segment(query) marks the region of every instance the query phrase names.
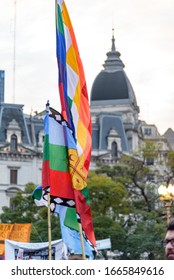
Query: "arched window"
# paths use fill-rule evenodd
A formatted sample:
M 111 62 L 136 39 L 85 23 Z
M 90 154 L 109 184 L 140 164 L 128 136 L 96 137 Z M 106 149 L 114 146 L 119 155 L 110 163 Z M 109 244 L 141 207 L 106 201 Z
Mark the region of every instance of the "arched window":
M 113 158 L 117 158 L 118 154 L 118 152 L 117 143 L 114 141 L 113 140 L 111 147 L 111 155 Z
M 14 133 L 11 137 L 11 151 L 16 151 L 17 149 L 17 137 Z

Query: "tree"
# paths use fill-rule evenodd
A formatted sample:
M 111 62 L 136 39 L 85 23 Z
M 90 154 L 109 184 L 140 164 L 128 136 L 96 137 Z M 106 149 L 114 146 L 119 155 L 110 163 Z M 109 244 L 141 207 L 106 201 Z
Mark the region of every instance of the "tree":
M 167 185 L 171 182 L 169 181 L 174 181 L 174 152 L 168 152 L 166 155 L 166 170 L 165 168 L 166 177 L 165 175 L 166 185 Z
M 112 179 L 105 175 L 99 175 L 94 172 L 89 172 L 88 181 L 87 181 L 90 193 L 91 207 L 92 210 L 94 214 L 99 215 L 106 215 L 115 220 L 116 218 L 119 219 L 121 214 L 124 214 L 131 210 L 129 206 L 129 210 L 127 210 L 128 204 L 127 200 L 128 196 L 128 193 L 126 189 L 122 183 L 113 181 Z
M 155 209 L 154 206 L 157 198 L 154 194 L 153 190 L 154 186 L 148 181 L 148 177 L 151 171 L 144 163 L 134 158 L 127 157 L 123 157 L 119 163 L 112 167 L 101 165 L 94 171 L 89 172 L 87 181 L 89 189 L 90 202 L 93 218 L 94 229 L 97 240 L 111 238 L 112 249 L 119 252 L 117 259 L 163 259 L 163 249 L 161 244 L 161 240 L 165 234 L 165 228 L 166 220 L 161 220 L 161 208 Z M 12 209 L 5 207 L 3 209 L 4 213 L 0 215 L 1 222 L 6 223 L 32 223 L 31 242 L 48 241 L 47 224 L 47 207 L 37 207 L 34 203 L 31 195 L 35 187 L 33 183 L 28 183 L 23 193 L 19 191 L 12 201 Z M 59 219 L 55 216 L 51 214 L 52 234 L 52 240 L 61 238 L 60 234 Z
M 155 190 L 156 186 L 150 179 L 153 171 L 150 167 L 145 165 L 145 160 L 140 160 L 134 157 L 127 156 L 123 156 L 119 162 L 114 166 L 110 166 L 100 165 L 96 172 L 100 176 L 110 177 L 109 178 L 118 184 L 122 184 L 123 188 L 127 190 L 127 194 L 124 200 L 122 198 L 123 209 L 127 207 L 127 213 L 123 213 L 122 219 L 117 219 L 118 215 L 113 215 L 115 222 L 119 223 L 121 229 L 123 229 L 124 233 L 118 242 L 122 244 L 120 249 L 123 253 L 121 257 L 123 259 L 138 259 L 142 258 L 153 259 L 161 259 L 164 257 L 161 242 L 162 237 L 163 239 L 166 222 L 166 219 L 162 220 L 161 218 L 162 213 L 161 208 L 156 208 L 158 197 Z M 118 214 L 121 210 L 118 206 L 112 207 L 112 210 L 118 209 Z M 112 197 L 113 205 L 115 200 Z M 125 203 L 129 203 L 128 207 Z M 113 249 L 117 249 L 115 246 Z
M 1 223 L 31 223 L 32 225 L 31 236 L 30 241 L 33 242 L 43 242 L 48 241 L 48 236 L 47 213 L 47 207 L 40 207 L 36 206 L 34 202 L 32 197 L 32 193 L 36 186 L 32 183 L 28 183 L 25 188 L 24 192 L 21 191 L 17 192 L 16 196 L 15 197 L 11 199 L 11 206 L 10 208 L 6 207 L 3 207 L 3 213 L 0 215 Z M 52 240 L 55 240 L 61 238 L 60 231 L 59 221 L 58 217 L 52 214 L 51 213 L 52 236 Z
M 103 215 L 99 216 L 94 214 L 93 221 L 95 231 L 95 235 L 97 240 L 108 238 L 112 239 L 111 240 L 112 250 L 116 250 L 122 252 L 124 247 L 124 243 L 126 238 L 126 233 L 125 229 L 121 226 L 121 223 L 115 221 L 107 216 Z
M 135 229 L 132 233 L 127 236 L 126 243 L 126 250 L 123 251 L 127 254 L 121 258 L 125 258 L 129 257 L 129 259 L 133 259 L 137 260 L 142 259 L 150 259 L 155 260 L 164 259 L 164 248 L 163 248 L 161 240 L 163 239 L 164 233 L 164 224 L 162 223 L 157 223 L 157 221 L 151 217 L 149 217 L 149 219 L 137 222 Z

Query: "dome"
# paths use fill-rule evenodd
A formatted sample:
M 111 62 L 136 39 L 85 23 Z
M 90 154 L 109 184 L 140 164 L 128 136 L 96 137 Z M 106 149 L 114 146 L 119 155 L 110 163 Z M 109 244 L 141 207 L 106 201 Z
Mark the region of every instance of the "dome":
M 124 65 L 120 58 L 120 54 L 117 50 L 116 52 L 115 43 L 115 39 L 113 35 L 112 38 L 112 45 L 111 49 L 112 50 L 107 53 L 107 58 L 103 66 L 104 68 L 97 76 L 94 81 L 92 86 L 91 93 L 91 106 L 94 102 L 96 104 L 101 101 L 104 102 L 116 103 L 133 103 L 136 107 L 137 105 L 136 98 L 133 89 L 129 80 L 124 70 Z
M 121 71 L 110 72 L 106 71 L 101 71 L 97 76 L 93 84 L 91 94 L 91 101 L 104 100 L 127 99 L 129 98 L 127 82 L 124 73 Z

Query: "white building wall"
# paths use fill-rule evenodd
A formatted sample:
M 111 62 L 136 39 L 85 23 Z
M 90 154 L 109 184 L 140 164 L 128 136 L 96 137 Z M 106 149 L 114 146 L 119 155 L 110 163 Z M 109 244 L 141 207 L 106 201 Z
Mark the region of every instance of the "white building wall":
M 2 161 L 0 161 L 0 186 L 3 185 L 9 184 L 9 178 L 7 170 L 7 166 L 6 162 Z
M 8 194 L 5 192 L 11 188 L 19 189 L 23 190 L 24 189 L 26 184 L 30 182 L 35 183 L 33 184 L 40 185 L 41 183 L 42 161 L 42 159 L 34 157 L 30 159 L 28 159 L 15 161 L 9 160 L 4 161 L 0 161 L 0 213 L 2 213 L 2 207 L 5 206 L 9 207 L 10 205 L 10 197 L 6 195 Z M 18 170 L 17 179 L 17 184 L 10 185 L 10 169 L 14 167 Z
M 5 206 L 9 207 L 10 203 L 10 198 L 6 195 L 5 191 L 5 187 L 1 186 L 0 187 L 0 213 L 2 213 L 2 207 Z
M 29 182 L 32 182 L 37 185 L 41 183 L 41 171 L 42 161 L 34 158 L 32 161 L 24 161 L 19 164 L 18 162 L 16 166 L 15 163 L 13 166 L 18 168 L 18 185 L 25 185 Z

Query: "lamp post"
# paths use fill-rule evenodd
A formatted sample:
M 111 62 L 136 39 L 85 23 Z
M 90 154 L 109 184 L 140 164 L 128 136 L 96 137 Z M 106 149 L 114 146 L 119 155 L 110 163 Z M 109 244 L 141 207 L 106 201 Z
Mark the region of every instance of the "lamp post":
M 158 189 L 159 197 L 160 195 L 160 200 L 164 202 L 165 203 L 166 211 L 167 221 L 167 225 L 170 221 L 170 209 L 172 205 L 172 203 L 174 200 L 174 185 L 170 184 L 166 187 L 165 185 L 160 185 Z

